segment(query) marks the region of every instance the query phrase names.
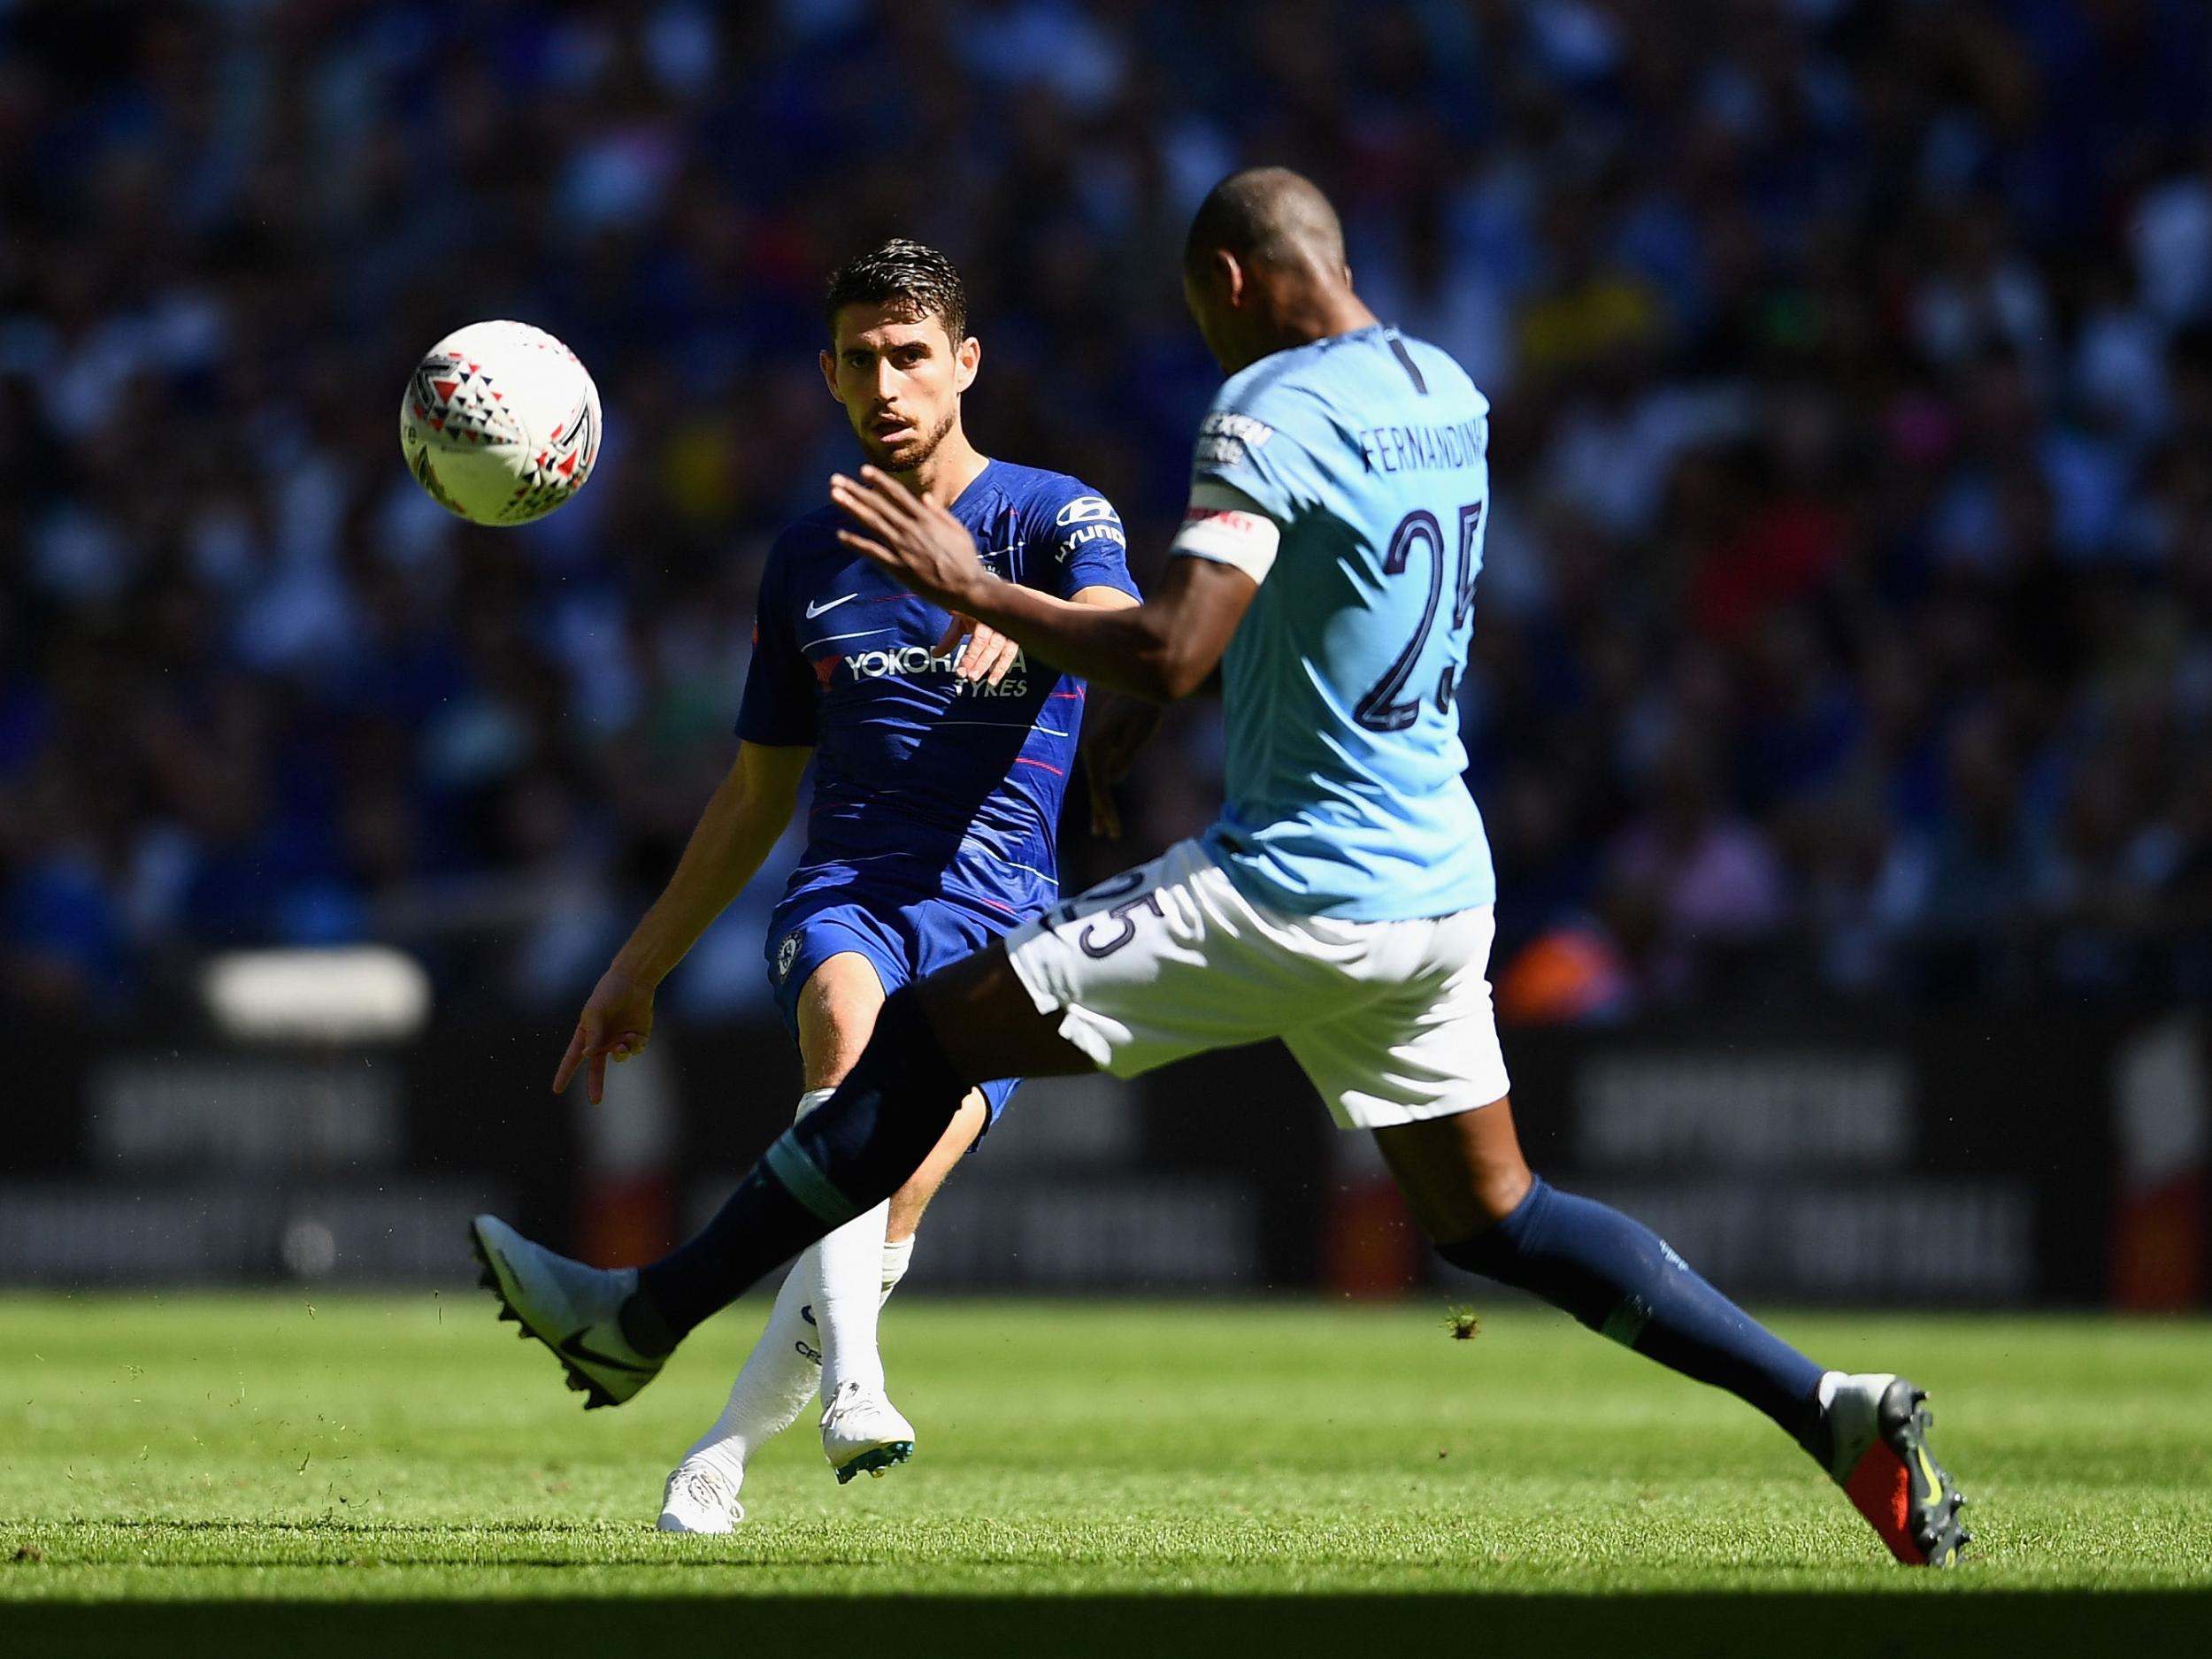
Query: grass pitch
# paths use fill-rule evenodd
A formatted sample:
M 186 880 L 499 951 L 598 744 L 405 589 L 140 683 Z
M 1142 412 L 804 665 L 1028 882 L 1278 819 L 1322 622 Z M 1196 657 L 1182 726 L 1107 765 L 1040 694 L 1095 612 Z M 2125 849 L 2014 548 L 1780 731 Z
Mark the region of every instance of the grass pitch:
M 1763 1419 L 1535 1309 L 1498 1312 L 1471 1341 L 1450 1340 L 1442 1306 L 898 1302 L 884 1326 L 895 1394 L 919 1428 L 917 1461 L 883 1480 L 836 1486 L 807 1422 L 758 1459 L 743 1494 L 752 1518 L 730 1540 L 664 1538 L 652 1531 L 662 1476 L 709 1417 L 765 1310 L 757 1301 L 710 1324 L 635 1403 L 585 1417 L 549 1356 L 495 1323 L 488 1296 L 463 1291 L 373 1299 L 270 1294 L 0 1299 L 0 1651 L 110 1652 L 643 1651 L 648 1635 L 736 1652 L 824 1647 L 838 1630 L 887 1653 L 1300 1652 L 1414 1638 L 1470 1649 L 1540 1639 L 1549 1650 L 1721 1651 L 1786 1640 L 1791 1655 L 1947 1645 L 2199 1650 L 2212 1631 L 2212 1323 L 1781 1317 L 1779 1329 L 1830 1364 L 1902 1370 L 1932 1389 L 1939 1451 L 1974 1499 L 1969 1565 L 1946 1576 L 1896 1570 L 1832 1487 Z

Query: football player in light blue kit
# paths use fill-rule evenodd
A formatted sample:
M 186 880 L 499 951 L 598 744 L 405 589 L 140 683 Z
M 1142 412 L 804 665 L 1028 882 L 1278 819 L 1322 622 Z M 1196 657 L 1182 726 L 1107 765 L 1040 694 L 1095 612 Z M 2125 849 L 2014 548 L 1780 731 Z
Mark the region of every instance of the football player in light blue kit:
M 1825 1371 L 1737 1310 L 1648 1229 L 1611 1208 L 1556 1191 L 1530 1171 L 1517 1145 L 1486 979 L 1494 881 L 1480 819 L 1464 786 L 1454 694 L 1465 666 L 1487 495 L 1487 403 L 1448 356 L 1379 323 L 1353 291 L 1336 215 L 1318 189 L 1295 173 L 1260 168 L 1217 185 L 1192 226 L 1184 278 L 1193 315 L 1230 377 L 1201 429 L 1187 516 L 1156 597 L 1127 611 L 1072 614 L 978 569 L 958 523 L 872 472 L 833 481 L 833 498 L 854 520 L 844 540 L 935 604 L 977 618 L 1065 671 L 1157 701 L 1191 695 L 1219 671 L 1227 727 L 1226 808 L 1215 827 L 891 996 L 862 1056 L 830 1101 L 783 1134 L 702 1235 L 634 1275 L 598 1273 L 521 1241 L 503 1260 L 503 1289 L 647 1365 L 792 1251 L 881 1199 L 933 1148 L 969 1086 L 987 1078 L 1105 1070 L 1125 1077 L 1199 1051 L 1279 1036 L 1343 1126 L 1371 1131 L 1418 1224 L 1448 1261 L 1539 1295 L 1628 1347 L 1756 1405 L 1822 1463 L 1900 1561 L 1947 1565 L 1965 1542 L 1958 1493 L 1928 1450 L 1923 1392 L 1892 1374 Z M 604 1385 L 626 1398 L 646 1379 L 626 1371 Z

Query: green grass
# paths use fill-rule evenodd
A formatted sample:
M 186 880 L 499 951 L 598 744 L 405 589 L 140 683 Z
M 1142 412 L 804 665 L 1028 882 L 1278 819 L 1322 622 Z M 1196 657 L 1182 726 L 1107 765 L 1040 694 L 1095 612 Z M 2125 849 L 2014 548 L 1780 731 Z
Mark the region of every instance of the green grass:
M 752 1652 L 751 1637 L 871 1618 L 907 1654 L 941 1636 L 970 1652 L 1272 1647 L 1422 1629 L 1482 1638 L 1560 1632 L 1712 1649 L 1786 1627 L 1793 1658 L 1835 1637 L 1867 1652 L 1867 1611 L 1902 1644 L 1937 1631 L 2056 1639 L 2075 1617 L 2101 1646 L 2115 1621 L 2212 1620 L 2212 1325 L 2022 1319 L 1782 1317 L 1781 1330 L 1832 1364 L 1904 1370 L 1933 1390 L 1939 1451 L 1974 1498 L 1971 1564 L 1947 1576 L 1898 1571 L 1832 1489 L 1763 1418 L 1536 1310 L 1489 1316 L 1474 1341 L 1449 1340 L 1440 1305 L 900 1303 L 886 1319 L 895 1394 L 920 1429 L 918 1461 L 886 1479 L 837 1487 L 804 1427 L 760 1457 L 744 1489 L 752 1518 L 732 1540 L 664 1539 L 651 1530 L 662 1475 L 713 1409 L 764 1310 L 751 1303 L 699 1333 L 661 1381 L 628 1408 L 584 1416 L 542 1348 L 516 1342 L 480 1294 L 314 1301 L 303 1295 L 0 1298 L 0 1647 L 85 1653 L 158 1640 L 166 1651 L 310 1651 L 577 1647 L 594 1632 L 664 1620 Z

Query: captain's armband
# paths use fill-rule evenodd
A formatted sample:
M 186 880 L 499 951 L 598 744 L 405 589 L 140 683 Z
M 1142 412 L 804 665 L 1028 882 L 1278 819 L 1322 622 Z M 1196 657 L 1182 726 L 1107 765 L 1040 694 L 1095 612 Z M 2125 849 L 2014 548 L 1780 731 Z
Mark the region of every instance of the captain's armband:
M 1170 549 L 1173 554 L 1203 558 L 1240 569 L 1256 584 L 1263 582 L 1278 555 L 1282 526 L 1250 497 L 1228 485 L 1202 480 L 1194 485 L 1182 526 Z

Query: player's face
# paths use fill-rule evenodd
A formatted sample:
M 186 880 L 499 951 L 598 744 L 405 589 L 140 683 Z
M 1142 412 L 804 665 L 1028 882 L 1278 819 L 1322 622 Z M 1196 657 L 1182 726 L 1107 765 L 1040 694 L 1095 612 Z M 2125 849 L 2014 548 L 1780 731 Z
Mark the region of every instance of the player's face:
M 979 360 L 979 343 L 973 338 L 953 342 L 942 319 L 933 315 L 916 319 L 904 308 L 855 304 L 843 307 L 836 320 L 833 349 L 821 354 L 821 367 L 833 396 L 843 407 L 864 454 L 877 465 L 894 472 L 910 471 L 923 465 L 960 420 L 960 397 L 973 381 Z

